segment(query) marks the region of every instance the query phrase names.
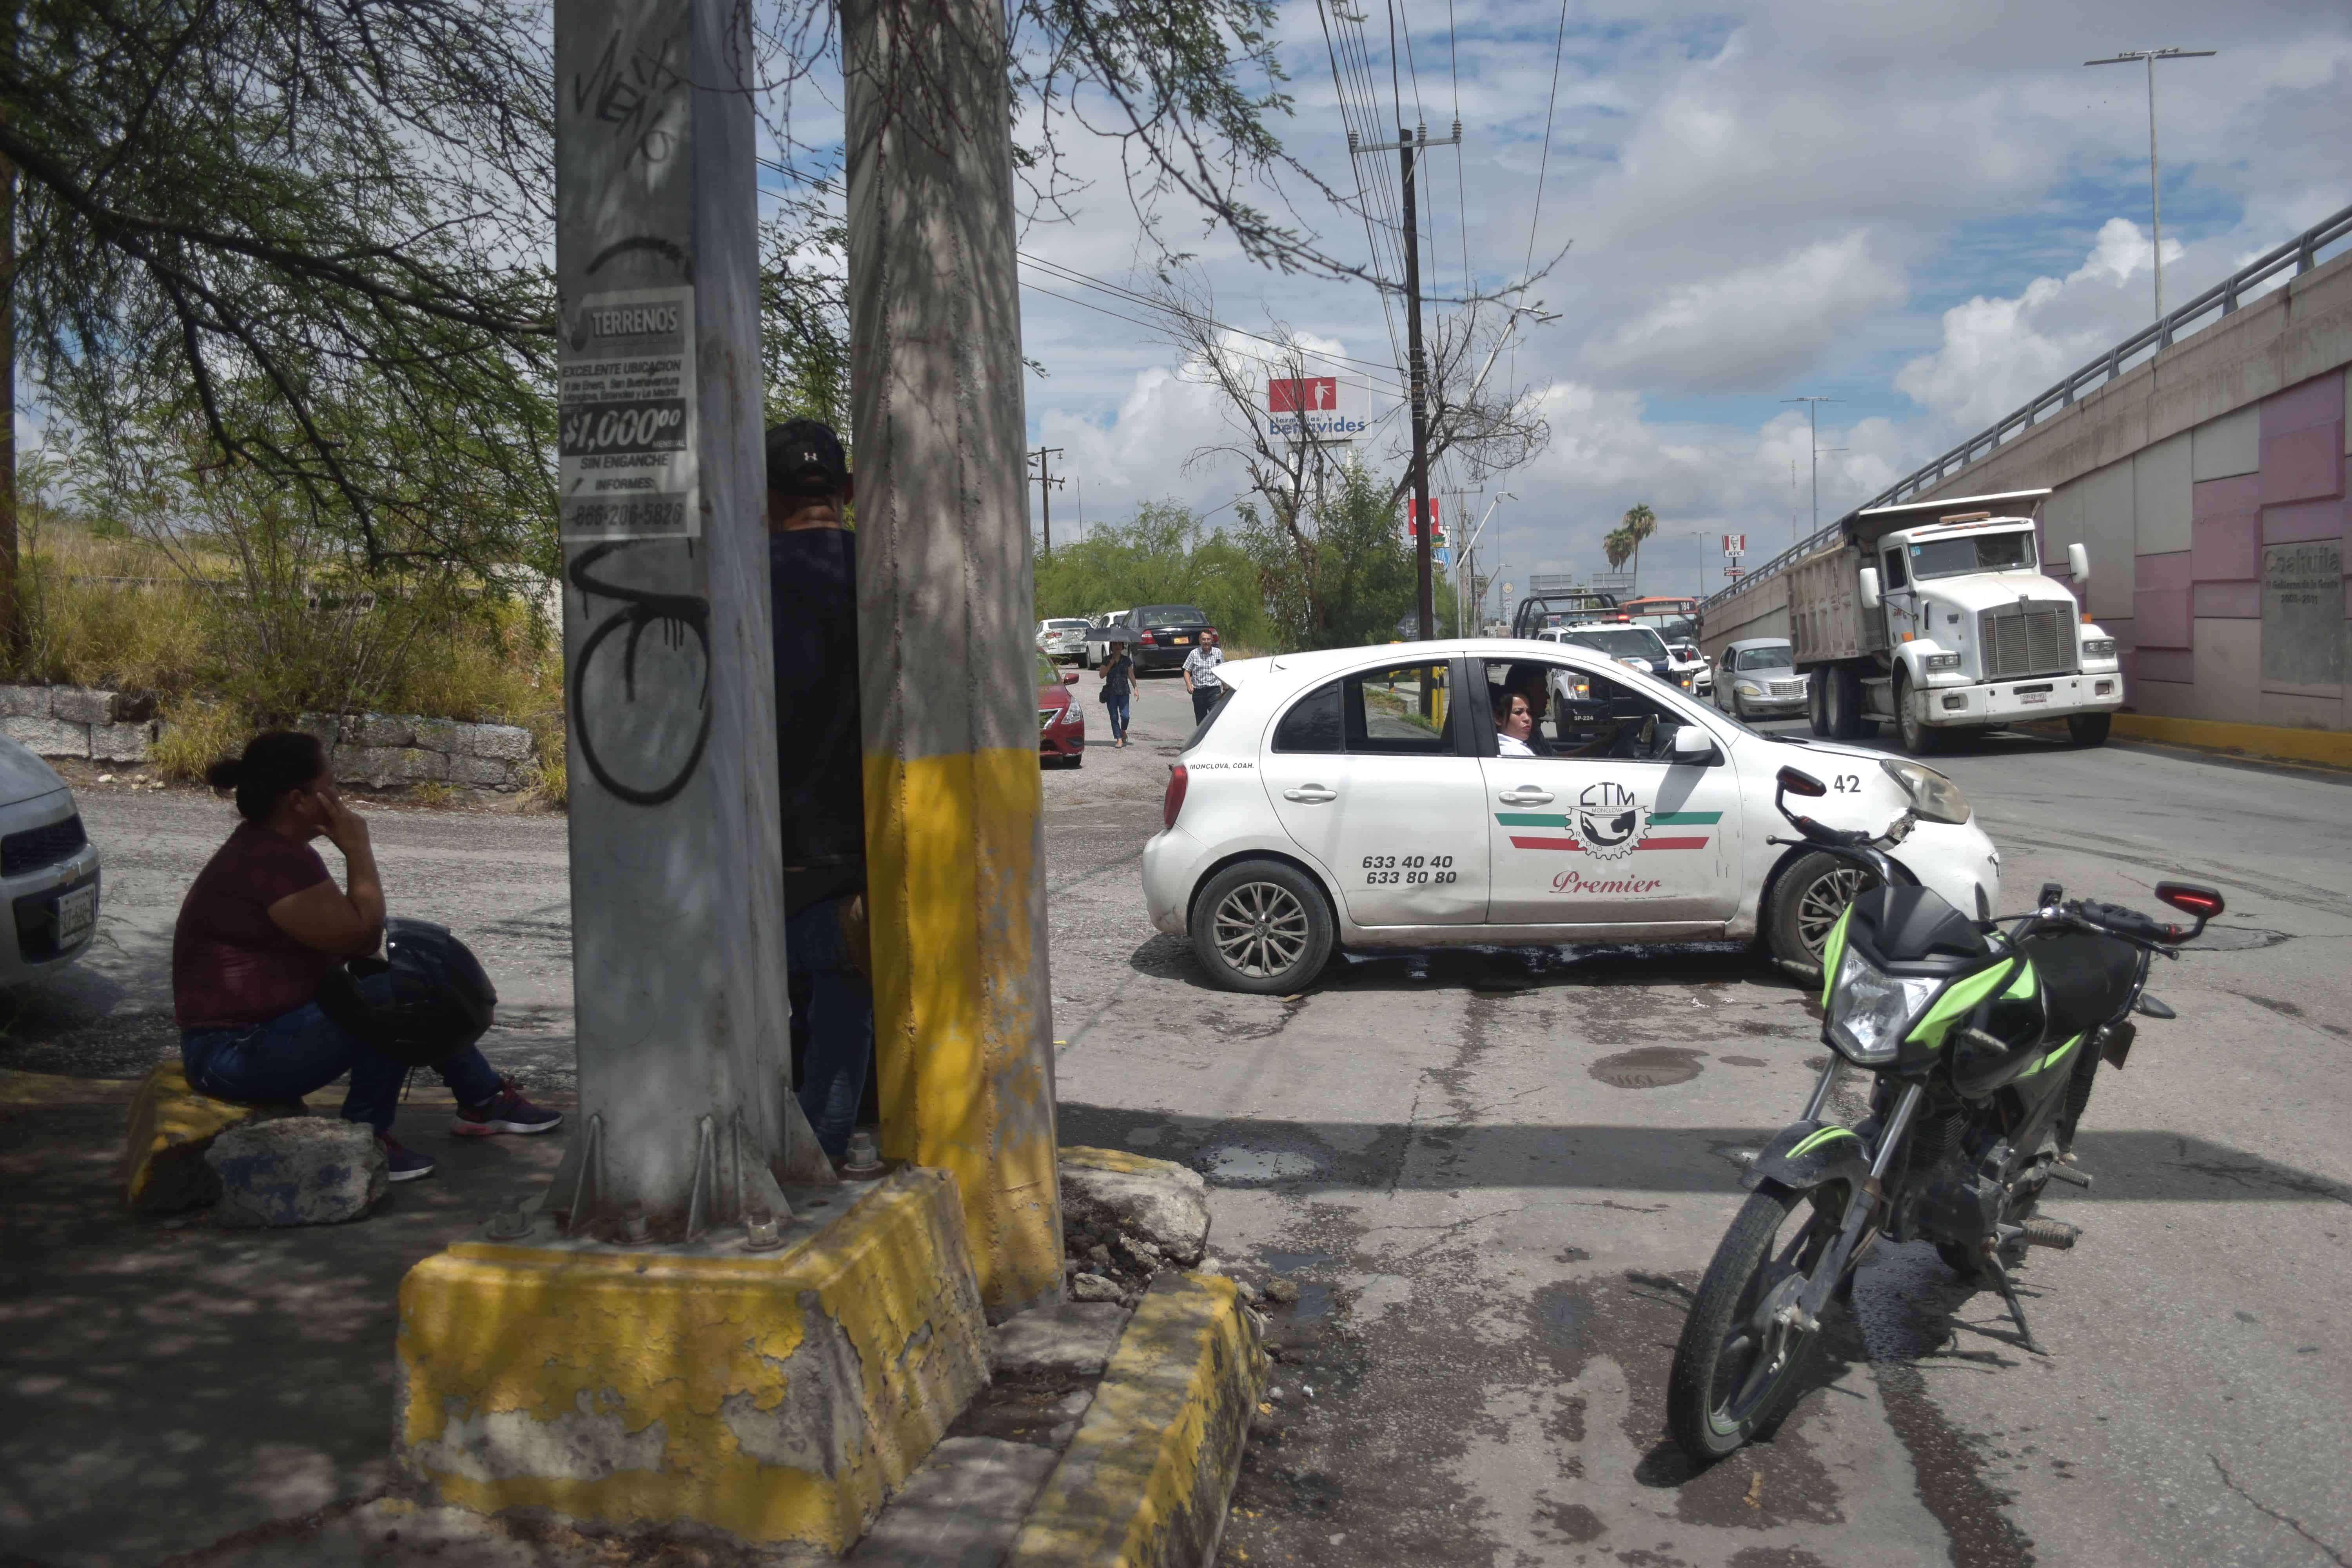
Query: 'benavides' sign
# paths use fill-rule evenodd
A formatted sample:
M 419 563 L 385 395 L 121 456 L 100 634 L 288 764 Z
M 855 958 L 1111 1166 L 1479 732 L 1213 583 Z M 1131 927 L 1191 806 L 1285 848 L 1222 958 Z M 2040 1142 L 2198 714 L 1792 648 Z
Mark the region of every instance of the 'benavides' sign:
M 1271 379 L 1267 381 L 1264 414 L 1267 437 L 1292 441 L 1304 437 L 1320 442 L 1347 443 L 1359 439 L 1370 427 L 1370 395 L 1365 384 L 1335 376 Z

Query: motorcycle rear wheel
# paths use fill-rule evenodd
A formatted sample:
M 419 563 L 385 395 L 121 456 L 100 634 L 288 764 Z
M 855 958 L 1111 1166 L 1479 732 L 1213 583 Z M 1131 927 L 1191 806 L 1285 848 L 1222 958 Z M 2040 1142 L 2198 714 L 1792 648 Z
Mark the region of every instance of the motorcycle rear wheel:
M 1801 1291 L 1806 1276 L 1835 1237 L 1841 1217 L 1834 1209 L 1812 1207 L 1804 1194 L 1769 1181 L 1748 1197 L 1727 1230 L 1696 1293 L 1670 1373 L 1666 1401 L 1669 1433 L 1692 1462 L 1706 1467 L 1735 1451 L 1771 1425 L 1815 1351 L 1821 1336 L 1775 1321 L 1774 1314 Z

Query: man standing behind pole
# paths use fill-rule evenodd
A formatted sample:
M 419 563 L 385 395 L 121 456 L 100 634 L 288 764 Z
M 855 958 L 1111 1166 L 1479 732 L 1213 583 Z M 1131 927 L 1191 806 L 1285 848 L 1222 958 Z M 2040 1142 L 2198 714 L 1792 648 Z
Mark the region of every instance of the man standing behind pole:
M 872 1058 L 873 1005 L 866 943 L 865 847 L 855 539 L 842 525 L 853 487 L 836 433 L 820 422 L 798 418 L 769 430 L 766 446 L 778 768 L 789 967 L 795 981 L 806 983 L 808 1042 L 798 1100 L 826 1154 L 837 1163 L 845 1158 Z
M 1217 671 L 1223 657 L 1214 630 L 1203 630 L 1200 635 L 1198 646 L 1187 656 L 1182 667 L 1187 689 L 1192 695 L 1196 723 L 1202 720 L 1222 692 L 1223 681 Z

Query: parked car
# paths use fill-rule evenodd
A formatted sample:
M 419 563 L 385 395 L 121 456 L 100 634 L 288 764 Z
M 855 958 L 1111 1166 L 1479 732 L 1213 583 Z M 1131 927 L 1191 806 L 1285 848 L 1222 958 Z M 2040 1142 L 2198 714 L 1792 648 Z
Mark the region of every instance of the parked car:
M 0 984 L 26 982 L 76 959 L 88 948 L 95 933 L 100 893 L 100 856 L 88 839 L 71 790 L 46 762 L 15 741 L 0 736 L 0 900 L 10 913 L 14 938 L 0 948 Z
M 1037 657 L 1036 670 L 1040 763 L 1075 768 L 1082 765 L 1086 742 L 1086 726 L 1083 707 L 1074 700 L 1068 687 L 1077 679 L 1077 673 L 1059 670 L 1051 657 L 1041 651 Z
M 1085 618 L 1068 617 L 1045 619 L 1039 622 L 1034 640 L 1038 649 L 1055 660 L 1077 661 L 1083 654 L 1088 624 Z
M 1863 884 L 1847 861 L 1787 838 L 1774 803 L 1778 770 L 1793 761 L 1829 787 L 1805 809 L 1826 826 L 1876 834 L 1906 872 L 1962 910 L 1985 919 L 2000 907 L 2000 857 L 1959 790 L 1943 774 L 1911 760 L 1818 741 L 1799 744 L 1748 729 L 1676 689 L 1636 678 L 1607 654 L 1570 642 L 1478 639 L 1324 651 L 1230 662 L 1223 669 L 1227 693 L 1171 769 L 1160 830 L 1144 847 L 1142 889 L 1156 929 L 1188 938 L 1213 982 L 1232 990 L 1287 995 L 1312 982 L 1334 950 L 1757 939 L 1788 963 L 1818 966 L 1831 931 Z M 1501 756 L 1491 700 L 1502 687 L 1550 696 L 1526 756 Z M 1462 700 L 1422 708 L 1420 694 L 1441 687 Z
M 1165 605 L 1139 607 L 1126 612 L 1119 622 L 1130 635 L 1138 673 L 1180 668 L 1203 632 L 1215 629 L 1204 613 L 1192 605 Z
M 1809 678 L 1795 668 L 1793 646 L 1787 637 L 1736 640 L 1725 648 L 1721 679 L 1717 682 L 1716 705 L 1740 720 L 1795 717 L 1806 714 L 1809 700 Z
M 1081 658 L 1082 667 L 1088 669 L 1098 668 L 1108 658 L 1109 635 L 1113 627 L 1123 626 L 1129 611 L 1119 610 L 1102 613 L 1090 618 Z

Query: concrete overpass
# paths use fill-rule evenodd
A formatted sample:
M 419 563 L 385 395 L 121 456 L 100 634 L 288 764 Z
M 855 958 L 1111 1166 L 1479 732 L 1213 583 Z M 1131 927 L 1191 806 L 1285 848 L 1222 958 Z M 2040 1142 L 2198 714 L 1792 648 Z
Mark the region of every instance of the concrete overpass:
M 1864 505 L 2052 486 L 2042 526 L 2043 558 L 2064 581 L 2067 543 L 2083 542 L 2091 556 L 2088 609 L 2123 645 L 2128 706 L 2121 731 L 2352 761 L 2352 629 L 2343 570 L 2347 529 L 2347 386 L 2352 361 L 2352 207 L 2218 284 Z M 1704 638 L 1711 651 L 1738 637 L 1788 634 L 1785 578 L 1767 573 L 1836 542 L 1844 520 L 1706 604 Z M 2326 732 L 2332 737 L 2224 734 L 2214 727 Z

